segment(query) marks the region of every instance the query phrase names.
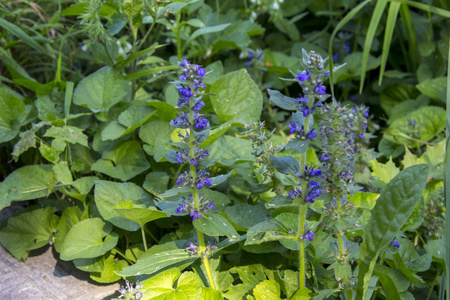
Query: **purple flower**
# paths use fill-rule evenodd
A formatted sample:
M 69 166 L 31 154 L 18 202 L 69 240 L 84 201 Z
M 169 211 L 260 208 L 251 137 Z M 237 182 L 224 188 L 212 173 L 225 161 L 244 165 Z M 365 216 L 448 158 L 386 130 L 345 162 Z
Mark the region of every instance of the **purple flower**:
M 195 121 L 195 128 L 200 130 L 206 128 L 208 124 L 208 120 L 206 119 L 204 119 L 203 115 L 197 115 L 197 117 Z M 195 115 L 194 117 L 196 117 Z
M 188 116 L 187 112 L 183 112 L 185 113 L 177 115 L 177 119 L 171 121 L 172 125 L 172 126 L 181 128 L 185 128 L 189 126 L 190 124 L 189 120 L 189 116 Z
M 179 173 L 177 180 L 175 183 L 178 185 L 183 184 L 183 186 L 189 185 L 192 180 L 192 178 L 188 172 L 184 172 L 183 174 Z
M 306 230 L 308 231 L 303 235 L 302 239 L 308 239 L 309 241 L 313 241 L 314 238 L 312 237 L 316 234 L 312 231 L 310 230 Z
M 193 97 L 192 96 L 193 94 L 190 88 L 188 88 L 183 86 L 179 88 L 178 91 L 180 94 L 181 95 L 187 98 Z
M 300 82 L 306 81 L 309 80 L 310 76 L 309 78 L 309 74 L 308 70 L 303 71 L 305 72 L 300 73 L 297 77 Z
M 205 105 L 205 104 L 202 100 L 198 100 L 194 105 L 192 108 L 195 112 L 197 112 L 201 110 L 201 107 L 202 109 Z
M 203 77 L 206 73 L 205 69 L 204 69 L 200 67 L 198 67 L 197 71 L 197 75 L 201 77 Z
M 298 187 L 297 187 L 289 193 L 289 197 L 292 198 L 297 198 L 301 197 L 302 193 L 300 188 Z
M 318 84 L 315 89 L 315 93 L 321 94 L 323 94 L 321 95 L 326 94 L 326 87 L 320 84 Z
M 366 138 L 365 137 L 364 134 L 359 134 L 359 138 L 362 139 Z
M 333 56 L 333 61 L 335 61 L 339 59 L 339 58 L 338 54 L 333 54 L 332 58 Z
M 316 133 L 314 128 L 310 130 L 309 129 L 308 133 L 306 137 L 309 139 L 313 139 L 313 138 L 318 136 L 318 134 Z
M 320 156 L 319 159 L 322 161 L 326 161 L 330 159 L 331 157 L 329 153 L 326 152 Z
M 189 253 L 190 255 L 194 255 L 198 254 L 198 245 L 197 247 L 194 243 L 190 242 L 189 242 L 188 246 L 185 248 Z
M 294 134 L 292 133 L 297 132 L 303 131 L 302 130 L 297 123 L 294 122 L 290 122 L 289 126 L 290 130 L 290 134 Z
M 303 113 L 303 117 L 306 117 L 304 118 L 308 117 L 308 115 L 313 113 L 313 110 L 308 107 L 310 106 L 306 106 L 301 108 L 300 109 L 299 111 Z
M 313 166 L 309 167 L 305 166 L 304 171 L 305 169 L 305 175 L 308 176 L 317 176 L 321 175 L 321 170 L 316 170 Z
M 397 240 L 394 238 L 389 244 L 389 246 L 393 245 L 395 248 L 399 249 L 400 247 L 400 246 Z
M 197 188 L 200 189 L 204 186 L 206 185 L 211 186 L 212 184 L 210 179 L 209 178 L 209 172 L 205 169 L 201 169 L 198 174 L 198 178 L 196 182 Z
M 190 158 L 188 154 L 186 149 L 182 149 L 178 148 L 178 151 L 176 153 L 176 159 L 177 163 L 181 164 L 185 162 L 189 161 Z
M 196 210 L 192 211 L 190 214 L 190 216 L 193 217 L 193 220 L 197 219 L 195 218 L 200 218 L 203 216 Z

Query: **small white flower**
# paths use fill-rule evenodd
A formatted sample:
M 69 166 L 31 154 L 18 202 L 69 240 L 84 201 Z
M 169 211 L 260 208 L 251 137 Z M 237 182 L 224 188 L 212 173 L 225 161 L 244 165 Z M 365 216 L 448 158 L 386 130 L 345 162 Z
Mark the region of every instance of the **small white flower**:
M 278 2 L 274 2 L 272 6 L 272 7 L 274 10 L 278 10 L 280 8 Z

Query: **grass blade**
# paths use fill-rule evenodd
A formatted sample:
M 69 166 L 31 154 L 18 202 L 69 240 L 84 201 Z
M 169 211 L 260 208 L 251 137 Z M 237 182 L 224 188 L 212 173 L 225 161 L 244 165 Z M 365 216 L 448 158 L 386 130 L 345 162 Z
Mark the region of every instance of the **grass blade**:
M 364 45 L 362 63 L 361 67 L 360 92 L 361 93 L 363 89 L 368 60 L 371 48 L 375 34 L 381 18 L 388 2 L 387 0 L 379 0 L 376 4 L 372 16 L 367 33 Z
M 391 2 L 389 8 L 387 20 L 383 45 L 382 56 L 381 68 L 380 70 L 379 85 L 381 85 L 386 65 L 393 34 L 398 14 L 399 10 L 401 4 L 397 2 Z
M 9 22 L 2 18 L 0 18 L 0 27 L 4 28 L 10 33 L 18 38 L 28 45 L 36 50 L 41 53 L 48 54 L 49 52 L 47 51 L 40 45 L 31 37 L 28 35 L 21 29 L 17 26 Z
M 409 47 L 410 59 L 412 63 L 411 69 L 408 71 L 413 72 L 417 69 L 418 63 L 418 53 L 417 40 L 414 27 L 409 8 L 406 4 L 401 4 L 400 12 L 400 16 L 403 23 L 405 27 L 408 40 Z
M 364 1 L 359 4 L 353 9 L 338 23 L 333 32 L 330 39 L 328 52 L 330 57 L 332 57 L 333 53 L 333 42 L 336 35 L 340 30 L 340 29 L 348 23 L 364 6 L 371 2 L 371 0 L 367 0 L 369 1 Z M 330 66 L 330 83 L 331 93 L 334 98 L 334 92 L 333 71 L 333 60 L 331 59 L 329 60 Z
M 390 0 L 394 2 L 398 2 L 406 4 L 411 7 L 414 7 L 424 11 L 437 14 L 443 17 L 450 18 L 450 11 L 433 6 L 413 1 L 405 0 Z

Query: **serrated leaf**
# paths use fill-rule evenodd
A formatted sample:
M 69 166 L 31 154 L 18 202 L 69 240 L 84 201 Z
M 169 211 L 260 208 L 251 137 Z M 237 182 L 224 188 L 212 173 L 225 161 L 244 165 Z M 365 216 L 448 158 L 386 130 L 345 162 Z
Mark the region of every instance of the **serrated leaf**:
M 118 239 L 118 235 L 114 232 L 112 232 L 112 224 L 103 222 L 100 218 L 94 218 L 90 219 L 86 219 L 75 224 L 68 233 L 61 248 L 61 254 L 60 258 L 63 260 L 71 260 L 79 258 L 94 258 L 102 255 L 116 246 Z
M 83 133 L 83 129 L 71 126 L 67 126 L 59 127 L 53 126 L 49 129 L 48 129 L 44 136 L 47 137 L 51 137 L 61 139 L 72 144 L 80 144 L 86 147 L 88 147 L 87 140 L 88 142 L 88 137 Z
M 5 87 L 0 87 L 0 143 L 6 142 L 12 140 L 19 132 L 20 127 L 22 122 L 25 120 L 27 112 L 26 107 L 23 101 L 17 97 L 18 95 L 13 92 Z
M 264 280 L 256 286 L 253 290 L 253 295 L 255 296 L 255 300 L 265 300 L 270 299 L 277 300 L 281 300 L 280 296 L 280 292 L 281 292 L 280 286 L 276 281 L 272 280 Z

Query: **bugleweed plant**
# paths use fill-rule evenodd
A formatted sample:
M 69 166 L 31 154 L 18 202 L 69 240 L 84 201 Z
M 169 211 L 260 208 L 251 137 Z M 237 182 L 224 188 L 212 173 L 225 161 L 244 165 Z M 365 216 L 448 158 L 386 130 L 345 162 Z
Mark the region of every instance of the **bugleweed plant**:
M 18 260 L 26 260 L 31 251 L 50 244 L 63 260 L 71 262 L 98 283 L 122 282 L 118 299 L 347 299 L 444 299 L 447 277 L 444 185 L 446 63 L 448 59 L 449 5 L 444 0 L 434 6 L 416 1 L 307 1 L 285 0 L 227 1 L 171 1 L 85 0 L 32 3 L 9 1 L 0 4 L 0 143 L 3 150 L 0 191 L 0 209 L 13 215 L 0 224 L 0 244 Z

